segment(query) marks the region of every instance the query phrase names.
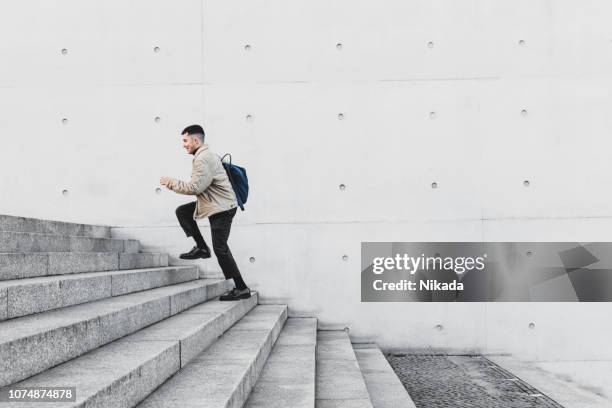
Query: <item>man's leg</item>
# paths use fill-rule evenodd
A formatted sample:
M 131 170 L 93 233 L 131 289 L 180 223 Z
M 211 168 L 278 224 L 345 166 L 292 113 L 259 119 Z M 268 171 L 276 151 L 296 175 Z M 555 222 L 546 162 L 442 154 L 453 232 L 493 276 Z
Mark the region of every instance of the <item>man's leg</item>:
M 234 209 L 215 214 L 209 217 L 211 228 L 213 247 L 214 252 L 217 257 L 219 264 L 226 279 L 234 279 L 236 289 L 241 290 L 249 289 L 244 282 L 231 252 L 227 243 L 231 229 L 231 225 L 233 218 L 236 213 L 235 207 Z
M 182 254 L 180 258 L 187 259 L 203 258 L 207 253 L 210 257 L 210 251 L 202 236 L 196 221 L 192 218 L 196 207 L 196 201 L 179 206 L 176 210 L 176 215 L 179 222 L 187 237 L 193 237 L 196 243 L 196 247 L 202 250 L 197 254 L 192 254 L 195 258 L 191 257 L 186 254 Z

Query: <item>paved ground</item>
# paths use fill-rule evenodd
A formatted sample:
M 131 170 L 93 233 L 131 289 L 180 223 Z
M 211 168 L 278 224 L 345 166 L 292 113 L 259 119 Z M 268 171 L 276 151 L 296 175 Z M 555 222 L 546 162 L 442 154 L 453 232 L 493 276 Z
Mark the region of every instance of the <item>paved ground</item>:
M 460 408 L 466 407 L 501 408 L 521 408 L 525 407 L 542 408 L 558 408 L 562 406 L 537 390 L 494 363 L 481 356 L 458 356 L 405 354 L 396 352 L 387 356 L 388 360 L 418 408 L 443 408 L 447 407 Z

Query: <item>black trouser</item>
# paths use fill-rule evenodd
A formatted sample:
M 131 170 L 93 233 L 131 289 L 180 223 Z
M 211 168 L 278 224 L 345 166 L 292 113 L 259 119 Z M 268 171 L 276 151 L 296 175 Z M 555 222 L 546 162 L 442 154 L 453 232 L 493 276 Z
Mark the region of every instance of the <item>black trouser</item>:
M 213 249 L 223 273 L 226 279 L 234 278 L 238 278 L 242 279 L 240 272 L 229 248 L 227 242 L 230 232 L 232 220 L 238 209 L 234 208 L 233 209 L 214 214 L 209 217 L 211 232 Z M 180 224 L 188 238 L 200 233 L 197 223 L 193 218 L 196 205 L 196 201 L 180 206 L 176 209 L 176 214 Z M 210 250 L 204 242 L 205 249 Z

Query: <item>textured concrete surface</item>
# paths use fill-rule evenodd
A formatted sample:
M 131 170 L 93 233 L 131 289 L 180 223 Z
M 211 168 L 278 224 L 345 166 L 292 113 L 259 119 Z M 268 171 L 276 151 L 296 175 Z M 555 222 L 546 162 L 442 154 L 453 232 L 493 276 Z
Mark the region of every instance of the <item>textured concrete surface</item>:
M 11 318 L 36 313 L 61 307 L 62 300 L 61 298 L 59 282 L 58 280 L 53 281 L 47 278 L 31 278 L 38 281 L 33 284 L 28 284 L 24 282 L 20 282 L 16 285 L 13 280 L 0 283 L 8 289 L 8 318 Z
M 118 341 L 145 341 L 168 340 L 180 342 L 180 361 L 181 367 L 188 363 L 210 345 L 236 322 L 257 305 L 257 292 L 251 298 L 235 302 L 219 302 L 217 298 L 213 299 L 202 304 L 186 310 L 178 314 L 123 338 Z
M 416 407 L 406 390 L 381 351 L 374 343 L 367 346 L 362 345 L 354 350 L 369 393 L 371 402 L 374 408 L 394 408 L 398 407 L 407 408 L 414 408 Z
M 47 275 L 69 274 L 73 273 L 94 272 L 111 270 L 115 270 L 119 269 L 118 259 L 119 255 L 117 252 L 64 252 L 52 253 L 47 253 L 48 259 L 48 268 Z
M 343 331 L 319 331 L 317 337 L 316 362 L 316 408 L 341 407 L 347 407 L 372 408 L 368 391 L 347 332 Z
M 5 280 L 54 275 L 92 272 L 162 267 L 168 266 L 168 259 L 167 254 L 153 253 L 94 252 L 40 252 L 36 253 L 0 253 L 0 280 Z
M 138 240 L 130 239 L 128 239 L 123 241 L 124 245 L 123 250 L 123 252 L 128 253 L 138 253 L 140 250 L 140 244 Z
M 132 269 L 154 267 L 159 267 L 168 266 L 168 255 L 164 253 L 119 253 L 119 269 Z
M 125 241 L 122 240 L 112 239 L 79 237 L 69 236 L 69 252 L 127 252 L 125 246 Z
M 22 379 L 82 354 L 90 350 L 164 319 L 187 308 L 189 303 L 200 303 L 207 300 L 207 293 L 223 292 L 228 285 L 225 281 L 200 280 L 97 301 L 6 321 L 0 323 L 0 386 Z M 186 293 L 189 302 L 183 301 Z M 215 288 L 207 290 L 208 285 Z
M 180 283 L 198 279 L 198 270 L 194 267 L 162 267 L 164 268 L 130 270 L 126 272 L 112 272 L 110 275 L 112 279 L 112 295 L 116 296 L 133 292 Z
M 313 408 L 315 401 L 315 351 L 317 335 L 317 320 L 313 318 L 288 318 L 279 336 L 259 378 L 244 406 L 246 408 Z
M 286 306 L 258 306 L 244 317 L 251 317 L 251 321 L 258 321 L 261 328 L 245 329 L 240 321 L 209 348 L 202 353 L 148 397 L 137 407 L 162 407 L 166 408 L 177 407 L 185 408 L 196 407 L 216 407 L 239 408 L 244 404 L 261 371 L 286 318 Z
M 421 408 L 464 408 L 475 407 L 484 408 L 493 407 L 516 408 L 563 408 L 560 404 L 537 388 L 508 371 L 496 365 L 482 356 L 468 355 L 418 355 L 397 351 L 387 355 L 388 360 L 417 406 Z
M 126 240 L 107 238 L 95 238 L 75 236 L 68 236 L 45 234 L 4 231 L 0 231 L 0 252 L 6 252 L 13 253 L 22 252 L 26 253 L 33 252 L 122 252 L 135 253 L 139 251 L 139 243 L 135 240 Z
M 16 279 L 39 276 L 43 276 L 47 274 L 48 266 L 48 258 L 47 254 L 41 254 L 35 253 L 31 254 L 21 253 L 0 253 L 0 280 Z
M 70 251 L 70 236 L 61 236 L 33 233 L 10 232 L 0 231 L 0 252 L 48 252 L 59 252 Z
M 535 365 L 545 371 L 550 373 L 563 382 L 568 382 L 576 386 L 612 401 L 612 371 L 612 360 L 601 360 L 597 361 L 589 360 L 582 360 L 578 361 L 572 360 L 570 361 L 543 361 L 535 362 Z
M 143 290 L 195 280 L 198 276 L 198 272 L 195 267 L 164 267 L 160 268 L 123 271 L 109 271 L 73 274 L 0 281 L 0 290 L 5 289 L 8 294 L 6 318 L 13 318 L 63 307 L 97 300 L 113 296 L 118 296 Z
M 595 370 L 598 362 L 559 362 L 553 363 L 524 361 L 511 356 L 487 355 L 486 358 L 530 384 L 559 403 L 566 408 L 612 408 L 612 399 L 601 393 L 601 389 L 592 386 L 594 379 L 609 387 L 612 382 L 612 368 L 605 371 Z M 582 373 L 591 373 L 589 380 L 581 383 L 576 381 L 571 377 L 579 377 Z M 561 370 L 550 367 L 552 364 L 566 369 Z M 608 363 L 608 367 L 612 367 L 612 363 Z M 591 375 L 595 372 L 595 376 Z
M 56 408 L 63 407 L 94 407 L 99 408 L 132 407 L 140 401 L 179 369 L 179 343 L 170 341 L 144 341 L 136 343 L 128 343 L 116 341 L 16 384 L 17 387 L 56 386 L 76 386 L 77 402 L 69 403 L 0 403 L 1 408 L 23 407 L 34 408 L 43 406 Z
M 71 223 L 60 221 L 45 220 L 6 215 L 0 215 L 0 231 L 11 231 L 63 235 L 67 235 L 84 236 L 98 238 L 110 238 L 110 226 L 102 226 L 81 224 Z
M 98 407 L 132 407 L 147 396 L 172 375 L 180 369 L 182 360 L 183 366 L 192 358 L 207 348 L 225 331 L 256 305 L 257 294 L 250 299 L 234 302 L 223 302 L 213 299 L 99 348 L 21 382 L 16 386 L 59 385 L 70 384 L 77 387 L 77 406 Z M 46 404 L 52 407 L 59 407 L 63 404 Z M 0 403 L 0 408 L 10 405 Z
M 4 320 L 7 319 L 8 313 L 8 302 L 7 289 L 1 289 L 0 287 L 0 320 Z
M 232 288 L 234 284 L 226 280 L 200 279 L 196 281 L 181 284 L 181 290 L 177 292 L 173 288 L 178 285 L 156 289 L 170 294 L 170 313 L 175 314 L 203 302 L 204 300 L 213 298 L 219 296 Z M 203 285 L 202 282 L 215 282 L 210 285 Z
M 372 408 L 371 402 L 366 399 L 342 399 L 340 400 L 316 400 L 316 408 Z

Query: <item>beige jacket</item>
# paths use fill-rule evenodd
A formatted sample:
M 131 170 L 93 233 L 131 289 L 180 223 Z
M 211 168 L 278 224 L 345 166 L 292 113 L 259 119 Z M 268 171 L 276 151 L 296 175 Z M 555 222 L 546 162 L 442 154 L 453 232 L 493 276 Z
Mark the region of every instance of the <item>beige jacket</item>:
M 194 213 L 194 219 L 199 219 L 211 216 L 216 213 L 228 210 L 237 207 L 237 200 L 231 184 L 219 157 L 209 150 L 208 145 L 204 144 L 196 150 L 193 159 L 191 181 L 187 182 L 175 179 L 171 179 L 167 187 L 176 193 L 188 195 L 197 195 L 197 200 L 196 209 Z

